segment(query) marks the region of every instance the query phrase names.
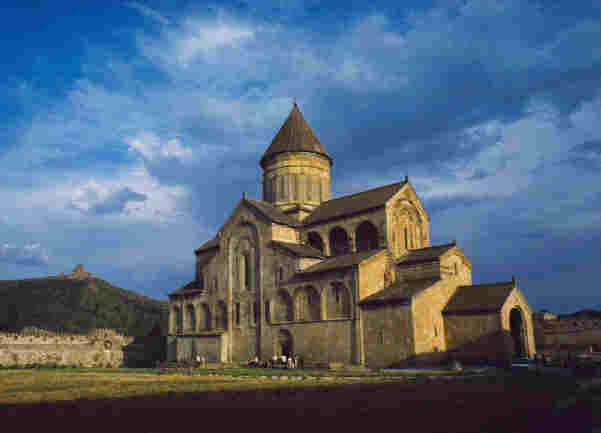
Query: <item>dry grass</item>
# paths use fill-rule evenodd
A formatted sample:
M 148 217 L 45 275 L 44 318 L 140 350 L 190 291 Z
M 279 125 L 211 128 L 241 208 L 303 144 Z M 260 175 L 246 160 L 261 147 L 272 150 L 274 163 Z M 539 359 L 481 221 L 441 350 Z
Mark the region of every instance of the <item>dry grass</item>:
M 0 370 L 0 419 L 6 416 L 25 424 L 43 419 L 49 422 L 60 422 L 62 431 L 106 431 L 130 422 L 136 425 L 128 431 L 160 432 L 173 431 L 175 419 L 182 426 L 202 420 L 207 425 L 226 422 L 229 427 L 238 424 L 246 427 L 284 418 L 288 426 L 313 426 L 331 422 L 365 428 L 402 422 L 413 431 L 477 432 L 562 431 L 591 431 L 577 429 L 599 421 L 600 401 L 592 402 L 592 397 L 599 399 L 601 389 L 598 385 L 581 393 L 577 378 L 539 377 L 529 374 L 500 374 L 495 376 L 464 378 L 449 381 L 421 379 L 380 383 L 369 377 L 354 381 L 339 378 L 332 382 L 281 381 L 215 376 L 159 375 L 146 372 L 84 372 L 25 370 Z M 557 408 L 563 418 L 557 420 Z
M 295 387 L 306 385 L 306 381 L 285 381 L 266 379 L 255 377 L 241 379 L 229 376 L 218 376 L 162 375 L 143 373 L 119 372 L 71 372 L 63 370 L 0 370 L 0 403 L 24 403 L 47 402 L 65 400 L 105 398 L 116 398 L 178 393 L 237 390 L 256 388 Z M 348 380 L 336 379 L 336 383 L 348 382 Z M 320 385 L 327 386 L 333 383 L 321 382 Z M 368 377 L 363 381 L 370 381 Z

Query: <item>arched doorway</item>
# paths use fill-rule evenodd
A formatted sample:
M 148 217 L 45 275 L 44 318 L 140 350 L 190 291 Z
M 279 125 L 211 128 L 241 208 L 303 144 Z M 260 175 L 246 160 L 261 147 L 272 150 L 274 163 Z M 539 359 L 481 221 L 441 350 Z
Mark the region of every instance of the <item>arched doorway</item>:
M 293 339 L 291 333 L 287 330 L 281 329 L 276 336 L 274 343 L 275 343 L 274 351 L 275 355 L 279 356 L 284 355 L 288 357 L 293 354 Z
M 527 355 L 526 351 L 525 340 L 525 332 L 524 323 L 521 310 L 517 307 L 514 307 L 510 313 L 510 331 L 513 342 L 514 357 L 523 357 Z

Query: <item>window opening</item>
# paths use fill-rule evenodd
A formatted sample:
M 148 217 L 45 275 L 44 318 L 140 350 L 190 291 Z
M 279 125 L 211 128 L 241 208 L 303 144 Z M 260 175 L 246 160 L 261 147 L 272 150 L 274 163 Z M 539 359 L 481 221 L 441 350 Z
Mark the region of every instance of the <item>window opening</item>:
M 235 306 L 235 317 L 236 325 L 239 326 L 240 326 L 240 303 L 236 303 Z

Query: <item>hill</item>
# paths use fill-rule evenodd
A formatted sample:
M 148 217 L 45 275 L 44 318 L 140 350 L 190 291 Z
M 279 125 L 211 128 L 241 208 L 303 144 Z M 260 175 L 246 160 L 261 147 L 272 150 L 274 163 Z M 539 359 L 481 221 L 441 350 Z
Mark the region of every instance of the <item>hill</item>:
M 168 315 L 168 303 L 149 298 L 113 285 L 99 278 L 89 276 L 77 279 L 60 276 L 51 277 L 16 280 L 0 280 L 0 330 L 16 331 L 28 326 L 32 326 L 54 331 L 65 332 L 84 333 L 94 328 L 112 328 L 125 335 L 136 336 L 148 335 L 158 323 L 162 335 L 167 335 Z
M 601 319 L 601 311 L 596 310 L 592 309 L 586 309 L 569 314 L 559 315 L 558 318 L 561 319 L 577 319 L 582 320 Z

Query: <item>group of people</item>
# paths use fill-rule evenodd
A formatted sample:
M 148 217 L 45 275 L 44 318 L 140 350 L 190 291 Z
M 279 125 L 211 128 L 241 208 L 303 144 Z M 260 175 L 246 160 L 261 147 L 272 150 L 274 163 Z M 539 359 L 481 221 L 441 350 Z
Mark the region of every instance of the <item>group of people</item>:
M 247 365 L 250 367 L 267 367 L 272 368 L 276 367 L 285 368 L 297 368 L 302 367 L 302 358 L 298 355 L 293 355 L 289 356 L 283 355 L 280 356 L 274 355 L 271 360 L 265 361 L 261 361 L 257 356 L 253 359 L 249 360 Z

